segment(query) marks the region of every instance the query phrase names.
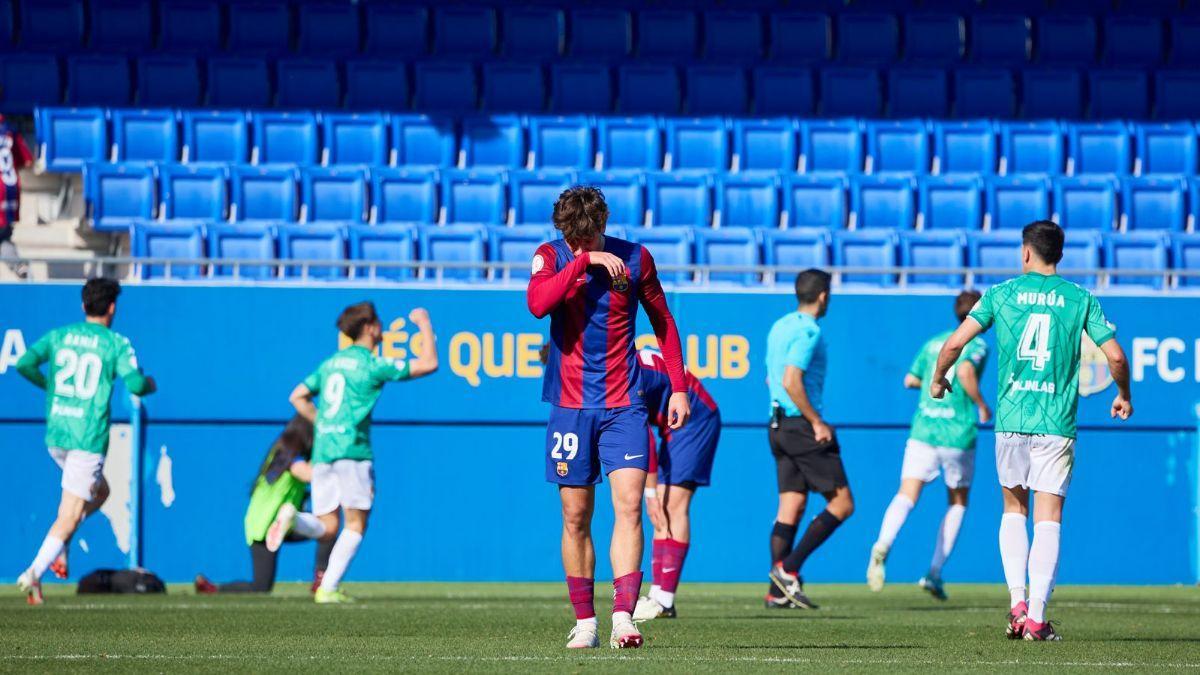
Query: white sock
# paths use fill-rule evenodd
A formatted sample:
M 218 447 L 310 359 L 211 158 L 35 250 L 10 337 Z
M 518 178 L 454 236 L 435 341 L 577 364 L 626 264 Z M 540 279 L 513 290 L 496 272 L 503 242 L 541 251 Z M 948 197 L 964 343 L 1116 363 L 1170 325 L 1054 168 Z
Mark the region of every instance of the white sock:
M 657 591 L 661 591 L 663 587 L 656 584 L 650 584 L 650 597 L 654 598 L 654 593 Z
M 1045 620 L 1045 608 L 1053 589 L 1058 566 L 1060 547 L 1060 523 L 1052 521 L 1035 522 L 1033 542 L 1029 555 L 1028 565 L 1029 573 L 1029 603 L 1028 618 L 1042 624 Z
M 363 535 L 350 529 L 343 529 L 339 535 L 331 552 L 328 565 L 319 588 L 325 591 L 336 591 L 340 582 L 355 554 L 362 540 Z
M 672 607 L 675 593 L 671 592 L 667 592 L 658 587 L 652 587 L 650 593 L 650 597 L 658 602 L 662 607 L 667 608 Z
M 932 577 L 940 578 L 943 566 L 953 550 L 965 514 L 966 506 L 955 504 L 949 506 L 939 529 L 934 552 L 930 567 L 930 573 Z
M 890 549 L 898 533 L 914 506 L 914 502 L 906 496 L 901 494 L 896 494 L 885 512 L 876 545 Z
M 48 534 L 44 539 L 30 567 L 36 579 L 40 579 L 48 568 L 63 550 L 65 542 L 53 536 Z
M 1001 520 L 999 535 L 1000 550 L 1005 578 L 1010 592 L 1010 608 L 1025 600 L 1025 583 L 1029 554 L 1029 542 L 1026 526 L 1027 517 L 1017 513 L 1004 513 Z
M 577 626 L 582 627 L 589 627 L 593 630 L 597 630 L 598 626 L 598 618 L 595 616 L 589 618 L 583 619 L 577 619 Z
M 304 512 L 296 513 L 292 531 L 297 535 L 309 539 L 318 539 L 326 534 L 326 528 L 319 518 L 310 513 Z

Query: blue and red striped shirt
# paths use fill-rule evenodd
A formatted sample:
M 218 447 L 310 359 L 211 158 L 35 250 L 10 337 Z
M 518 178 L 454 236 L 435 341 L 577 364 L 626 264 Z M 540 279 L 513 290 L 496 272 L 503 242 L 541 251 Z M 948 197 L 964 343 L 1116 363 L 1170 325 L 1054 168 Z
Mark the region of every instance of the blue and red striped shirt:
M 623 259 L 628 276 L 614 280 L 602 266 L 591 267 L 588 252 L 576 256 L 563 239 L 542 244 L 535 254 L 527 295 L 528 307 L 535 317 L 551 316 L 551 339 L 543 386 L 543 400 L 556 406 L 580 409 L 608 409 L 642 404 L 641 375 L 635 345 L 637 309 L 639 302 L 648 315 L 662 351 L 673 391 L 687 391 L 679 335 L 660 284 L 652 256 L 642 245 L 606 236 L 603 251 Z
M 671 434 L 668 404 L 670 395 L 673 391 L 670 381 L 669 369 L 662 353 L 652 349 L 643 349 L 638 352 L 640 366 L 642 370 L 642 385 L 643 399 L 648 411 L 649 425 L 660 433 L 664 439 L 669 438 Z M 716 402 L 698 379 L 689 371 L 685 370 L 684 375 L 691 416 L 690 425 L 706 415 L 715 415 L 719 411 Z
M 1 115 L 0 117 L 0 230 L 10 227 L 19 220 L 20 196 L 20 179 L 18 170 L 33 164 L 33 156 L 21 135 L 11 128 Z

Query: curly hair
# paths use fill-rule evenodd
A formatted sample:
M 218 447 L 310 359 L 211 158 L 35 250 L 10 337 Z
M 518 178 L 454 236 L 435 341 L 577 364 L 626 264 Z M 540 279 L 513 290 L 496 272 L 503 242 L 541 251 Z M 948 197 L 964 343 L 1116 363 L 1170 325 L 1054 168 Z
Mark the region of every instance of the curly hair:
M 553 221 L 555 228 L 561 231 L 566 242 L 574 248 L 591 241 L 598 235 L 604 232 L 609 214 L 602 190 L 593 186 L 573 186 L 562 192 L 554 205 L 553 214 Z

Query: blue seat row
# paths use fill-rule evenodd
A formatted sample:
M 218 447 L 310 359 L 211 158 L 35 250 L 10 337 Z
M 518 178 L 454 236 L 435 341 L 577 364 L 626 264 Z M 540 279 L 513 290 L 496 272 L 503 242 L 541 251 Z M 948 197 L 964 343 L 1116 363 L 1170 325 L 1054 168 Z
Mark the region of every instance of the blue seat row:
M 550 223 L 553 204 L 563 189 L 578 183 L 594 184 L 605 192 L 612 224 L 622 226 L 785 229 L 790 228 L 938 230 L 1017 230 L 1035 219 L 1054 218 L 1069 230 L 1191 230 L 1200 211 L 1200 178 L 1153 176 L 1117 180 L 1111 176 L 1057 177 L 1024 174 L 1004 177 L 882 175 L 845 177 L 833 174 L 753 173 L 731 174 L 540 171 L 448 170 L 336 167 L 182 165 L 118 164 L 86 165 L 84 179 L 90 218 L 98 231 L 123 231 L 135 220 L 158 218 L 244 221 L 457 224 L 543 226 Z

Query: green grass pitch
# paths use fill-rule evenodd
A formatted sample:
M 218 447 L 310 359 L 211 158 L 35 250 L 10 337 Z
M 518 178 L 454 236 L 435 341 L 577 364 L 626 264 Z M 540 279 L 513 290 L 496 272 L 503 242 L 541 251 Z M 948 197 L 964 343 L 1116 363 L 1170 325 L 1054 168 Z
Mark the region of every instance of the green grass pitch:
M 381 671 L 461 672 L 497 671 L 562 673 L 588 670 L 694 672 L 829 670 L 911 672 L 931 670 L 1156 671 L 1200 668 L 1200 589 L 1192 587 L 1063 587 L 1056 591 L 1051 613 L 1065 640 L 1060 643 L 1008 642 L 1002 634 L 1006 595 L 998 585 L 949 585 L 950 601 L 939 604 L 908 583 L 891 585 L 878 595 L 850 585 L 810 585 L 810 595 L 824 607 L 816 611 L 767 611 L 759 600 L 765 584 L 683 584 L 678 601 L 679 618 L 642 624 L 647 643 L 641 650 L 569 652 L 562 647 L 573 621 L 562 584 L 350 583 L 345 588 L 360 601 L 350 606 L 316 606 L 300 584 L 285 584 L 272 596 L 195 596 L 188 587 L 172 586 L 167 596 L 74 596 L 66 586 L 48 586 L 46 607 L 26 607 L 14 586 L 0 600 L 0 672 L 190 671 L 226 672 L 348 672 Z M 607 639 L 606 585 L 597 584 L 603 643 Z

